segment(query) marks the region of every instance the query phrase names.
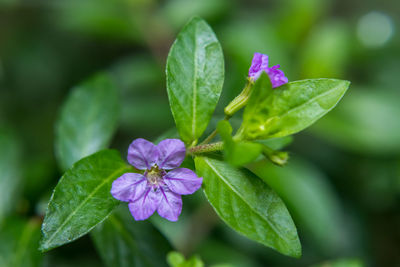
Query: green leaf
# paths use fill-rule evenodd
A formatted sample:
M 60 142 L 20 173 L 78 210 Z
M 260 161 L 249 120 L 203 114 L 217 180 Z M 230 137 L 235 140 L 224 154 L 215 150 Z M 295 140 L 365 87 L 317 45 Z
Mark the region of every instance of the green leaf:
M 329 253 L 340 250 L 344 246 L 341 237 L 346 236 L 343 225 L 343 214 L 341 213 L 339 200 L 328 180 L 326 176 L 313 166 L 307 163 L 294 158 L 284 168 L 278 167 L 266 161 L 261 161 L 250 165 L 249 168 L 252 171 L 268 184 L 286 203 L 290 211 L 299 223 L 298 228 L 302 227 L 307 231 L 307 235 L 315 242 L 315 247 Z
M 51 249 L 73 241 L 87 233 L 94 227 L 105 219 L 119 202 L 113 198 L 110 192 L 112 182 L 126 172 L 131 172 L 134 170 L 122 160 L 119 152 L 112 150 L 103 150 L 81 160 L 74 164 L 62 177 L 56 187 L 50 200 L 42 227 L 43 234 L 40 246 L 40 251 L 46 251 Z
M 314 79 L 291 82 L 280 87 L 272 89 L 268 75 L 263 73 L 254 85 L 252 94 L 246 107 L 243 116 L 243 122 L 241 129 L 244 138 L 249 140 L 258 139 L 263 139 L 287 136 L 298 132 L 308 127 L 332 109 L 337 104 L 348 88 L 350 83 L 347 81 L 332 79 Z
M 0 128 L 0 174 L 0 223 L 5 215 L 6 215 L 14 209 L 17 198 L 18 200 L 21 184 L 21 147 L 18 138 L 11 132 L 5 128 Z
M 118 95 L 115 86 L 110 78 L 105 75 L 98 75 L 76 87 L 72 91 L 62 108 L 61 113 L 56 125 L 56 154 L 60 165 L 64 170 L 69 168 L 76 161 L 97 151 L 107 147 L 117 126 L 118 116 Z
M 91 236 L 98 251 L 100 256 L 107 266 L 113 267 L 116 266 L 120 267 L 143 266 L 167 266 L 164 259 L 166 254 L 172 249 L 169 243 L 153 225 L 149 221 L 137 222 L 133 219 L 127 207 L 124 205 L 114 211 L 104 222 L 100 224 L 91 232 Z
M 197 255 L 193 256 L 187 260 L 185 260 L 185 257 L 180 253 L 175 251 L 171 251 L 173 252 L 168 253 L 167 257 L 167 261 L 170 267 L 204 267 L 204 264 L 202 260 Z
M 232 132 L 232 128 L 228 121 L 223 120 L 219 122 L 217 128 L 219 133 L 221 137 L 224 142 L 224 157 L 226 161 L 235 166 L 242 166 L 249 163 L 253 161 L 261 154 L 262 148 L 261 144 L 243 141 L 234 141 L 231 136 Z
M 40 221 L 36 219 L 32 219 L 28 221 L 17 218 L 7 218 L 1 226 L 0 229 L 0 266 L 24 267 L 41 267 L 42 255 L 37 248 L 40 236 Z
M 231 227 L 248 238 L 257 241 L 282 253 L 294 257 L 300 257 L 301 253 L 301 246 L 298 237 L 296 228 L 288 211 L 285 205 L 275 192 L 268 187 L 263 181 L 248 171 L 237 169 L 226 163 L 215 159 L 197 157 L 195 160 L 197 174 L 203 177 L 203 186 L 206 197 L 214 208 L 219 216 Z
M 168 56 L 166 69 L 167 79 L 167 88 L 171 109 L 180 135 L 183 141 L 190 144 L 196 141 L 202 134 L 205 130 L 210 120 L 219 98 L 222 89 L 224 78 L 224 61 L 221 47 L 214 33 L 208 24 L 202 19 L 195 17 L 183 28 L 172 46 Z

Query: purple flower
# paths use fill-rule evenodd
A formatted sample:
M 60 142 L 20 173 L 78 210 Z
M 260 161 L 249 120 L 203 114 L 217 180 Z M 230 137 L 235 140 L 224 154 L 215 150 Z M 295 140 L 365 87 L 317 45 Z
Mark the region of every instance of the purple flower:
M 144 174 L 134 173 L 126 173 L 113 182 L 111 192 L 114 198 L 122 201 L 129 202 L 129 208 L 131 213 L 135 220 L 144 220 L 148 218 L 157 210 L 159 215 L 171 221 L 177 221 L 182 209 L 182 202 L 181 195 L 192 194 L 201 187 L 202 181 L 194 172 L 189 169 L 183 168 L 178 168 L 184 160 L 186 154 L 186 150 L 183 142 L 177 139 L 166 139 L 160 142 L 157 146 L 147 140 L 139 138 L 134 140 L 130 145 L 128 151 L 128 162 L 136 168 L 140 170 L 144 170 Z
M 268 56 L 260 53 L 255 53 L 252 62 L 251 67 L 250 67 L 248 76 L 253 80 L 257 80 L 263 71 L 265 71 L 268 75 L 271 81 L 273 89 L 280 86 L 288 82 L 288 80 L 285 76 L 283 72 L 284 71 L 279 70 L 280 66 L 281 65 L 276 65 L 270 68 L 268 66 Z

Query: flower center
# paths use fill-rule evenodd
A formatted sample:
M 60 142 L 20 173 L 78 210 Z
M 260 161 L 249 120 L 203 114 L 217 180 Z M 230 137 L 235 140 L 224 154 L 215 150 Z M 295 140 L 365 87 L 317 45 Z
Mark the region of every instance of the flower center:
M 147 180 L 151 185 L 158 185 L 163 179 L 164 174 L 165 176 L 165 171 L 161 169 L 159 169 L 157 165 L 154 165 L 152 168 L 145 173 Z

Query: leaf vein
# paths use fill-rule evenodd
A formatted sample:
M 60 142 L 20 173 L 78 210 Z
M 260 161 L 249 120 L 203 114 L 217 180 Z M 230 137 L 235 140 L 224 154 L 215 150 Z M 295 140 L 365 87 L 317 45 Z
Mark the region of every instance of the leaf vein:
M 301 107 L 317 100 L 327 95 L 333 91 L 334 90 L 338 88 L 336 87 L 333 88 L 328 90 L 323 93 L 316 96 L 308 100 L 293 108 L 292 108 L 281 114 L 280 115 L 271 117 L 271 118 L 275 117 L 279 117 L 281 118 L 296 111 L 301 108 Z M 332 106 L 329 110 L 333 108 Z
M 205 157 L 204 160 L 208 165 L 221 179 L 232 191 L 237 194 L 247 206 L 256 214 L 262 218 L 266 221 L 267 221 L 271 229 L 281 238 L 287 243 L 289 242 L 285 239 L 285 238 L 280 235 L 278 230 L 275 227 L 269 220 L 267 217 L 265 217 L 253 208 L 237 191 L 228 183 L 218 171 L 218 170 L 215 169 Z
M 101 186 L 102 187 L 111 179 L 118 173 L 127 168 L 126 166 L 123 166 L 116 171 L 112 173 L 89 194 L 76 208 L 76 209 L 72 211 L 64 221 L 58 228 L 50 237 L 44 244 L 47 246 L 47 245 L 51 244 L 51 243 L 56 236 L 67 224 L 78 211 L 79 210 L 100 190 Z
M 193 52 L 194 58 L 194 64 L 193 83 L 193 91 L 192 110 L 193 114 L 192 115 L 192 138 L 195 138 L 196 124 L 196 116 L 197 96 L 197 70 L 197 53 L 198 47 L 197 40 L 195 37 L 194 42 L 194 54 Z M 197 34 L 197 24 L 194 29 L 194 36 L 198 35 Z

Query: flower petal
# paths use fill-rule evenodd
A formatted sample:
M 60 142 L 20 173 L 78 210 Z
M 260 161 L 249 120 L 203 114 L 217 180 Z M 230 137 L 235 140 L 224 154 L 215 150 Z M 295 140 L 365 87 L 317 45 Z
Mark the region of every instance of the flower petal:
M 160 190 L 162 194 L 162 197 L 158 206 L 157 211 L 160 216 L 171 221 L 177 221 L 182 209 L 182 200 L 180 195 L 173 192 L 165 188 L 160 187 Z
M 181 140 L 177 139 L 165 139 L 158 144 L 157 147 L 159 151 L 159 157 L 157 163 L 158 166 L 163 169 L 172 169 L 180 166 L 184 159 L 186 154 L 186 151 L 184 143 Z
M 147 185 L 147 180 L 145 176 L 141 174 L 135 173 L 126 173 L 117 179 L 112 183 L 111 193 L 113 197 L 121 201 L 130 202 L 134 201 L 141 197 L 144 193 Z
M 144 220 L 148 218 L 152 215 L 159 205 L 160 201 L 163 196 L 160 190 L 156 190 L 156 191 L 151 187 L 149 187 L 146 191 L 142 196 L 142 197 L 133 202 L 129 203 L 129 209 L 131 213 L 135 220 Z
M 184 168 L 179 168 L 168 172 L 164 178 L 164 181 L 167 185 L 170 190 L 178 194 L 192 194 L 201 187 L 202 182 L 203 178 L 197 176 L 192 170 Z
M 157 147 L 152 143 L 142 138 L 138 138 L 133 141 L 130 145 L 128 149 L 128 154 L 127 158 L 129 163 L 138 169 L 142 170 L 149 169 L 157 162 L 159 153 Z
M 267 68 L 266 72 L 271 80 L 272 86 L 274 88 L 278 87 L 284 84 L 288 83 L 288 79 L 285 75 L 283 71 L 278 69 L 280 66 L 281 65 L 276 65 L 270 68 Z
M 261 74 L 264 69 L 265 71 L 268 67 L 268 56 L 260 53 L 255 53 L 253 57 L 251 66 L 249 70 L 248 76 L 256 80 Z

